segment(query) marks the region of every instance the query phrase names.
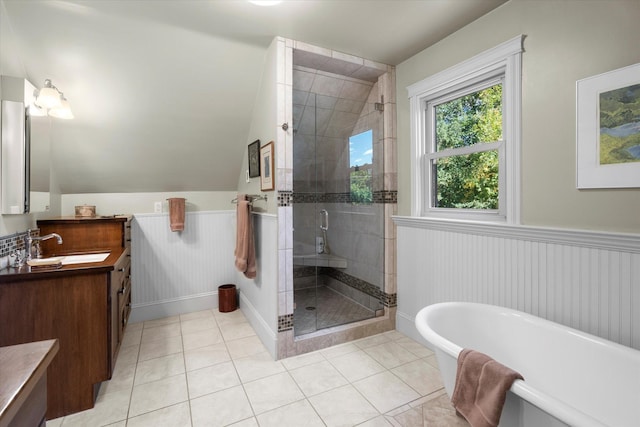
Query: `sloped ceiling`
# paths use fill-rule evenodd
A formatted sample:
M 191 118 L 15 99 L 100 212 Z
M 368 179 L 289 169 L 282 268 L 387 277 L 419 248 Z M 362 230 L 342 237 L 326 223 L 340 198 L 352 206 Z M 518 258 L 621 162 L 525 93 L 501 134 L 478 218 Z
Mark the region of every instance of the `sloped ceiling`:
M 82 1 L 52 0 L 0 0 L 0 13 L 6 14 L 2 22 L 9 24 L 10 41 L 0 39 L 0 64 L 19 64 L 20 70 L 6 66 L 0 71 L 21 73 L 39 88 L 47 77 L 66 94 L 73 108 L 75 119 L 70 121 L 51 120 L 54 160 L 58 182 L 62 194 L 173 191 L 235 191 L 247 143 L 256 137 L 248 134 L 265 53 L 273 38 L 278 35 L 385 63 L 395 65 L 426 48 L 505 2 L 507 0 L 349 0 L 285 1 L 274 7 L 260 7 L 243 0 L 98 0 Z

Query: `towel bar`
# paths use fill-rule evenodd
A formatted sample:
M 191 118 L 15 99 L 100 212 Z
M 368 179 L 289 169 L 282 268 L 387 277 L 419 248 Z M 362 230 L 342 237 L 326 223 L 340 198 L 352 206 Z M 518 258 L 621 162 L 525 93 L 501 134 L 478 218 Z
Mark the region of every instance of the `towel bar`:
M 252 202 L 253 204 L 253 201 L 258 200 L 263 200 L 267 201 L 267 195 L 249 195 L 245 196 L 247 197 L 251 205 Z M 231 199 L 231 203 L 237 204 L 237 197 L 232 200 Z

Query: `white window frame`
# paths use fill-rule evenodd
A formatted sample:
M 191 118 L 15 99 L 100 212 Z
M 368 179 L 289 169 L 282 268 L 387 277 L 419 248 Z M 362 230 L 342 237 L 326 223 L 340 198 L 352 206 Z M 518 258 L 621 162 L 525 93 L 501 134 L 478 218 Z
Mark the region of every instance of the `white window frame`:
M 522 44 L 524 37 L 520 35 L 455 66 L 438 73 L 408 87 L 410 106 L 411 132 L 411 150 L 412 202 L 411 211 L 413 216 L 498 222 L 513 224 L 520 224 L 520 207 L 521 107 L 521 66 Z M 444 99 L 448 95 L 452 95 L 452 99 L 461 95 L 460 91 L 466 89 L 473 91 L 474 86 L 480 85 L 492 79 L 502 79 L 503 103 L 503 142 L 496 142 L 499 154 L 499 210 L 449 209 L 431 207 L 432 195 L 430 161 L 433 156 L 430 144 L 432 139 L 428 136 L 430 122 L 427 105 L 431 101 Z

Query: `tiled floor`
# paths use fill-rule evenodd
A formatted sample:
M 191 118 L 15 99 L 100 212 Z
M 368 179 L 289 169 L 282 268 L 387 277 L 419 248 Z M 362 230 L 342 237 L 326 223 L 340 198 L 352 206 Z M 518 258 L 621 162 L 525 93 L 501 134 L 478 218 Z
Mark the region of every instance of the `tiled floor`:
M 245 427 L 354 426 L 467 426 L 454 413 L 444 392 L 434 356 L 431 351 L 396 331 L 389 332 L 281 361 L 273 361 L 241 312 L 221 313 L 215 309 L 128 326 L 112 380 L 103 383 L 95 407 L 90 410 L 49 421 L 46 427 L 101 426 L 120 427 L 163 426 L 176 427 L 227 426 Z
M 349 323 L 371 318 L 375 316 L 375 312 L 363 306 L 330 288 L 326 286 L 319 286 L 312 288 L 307 288 L 295 290 L 294 300 L 296 301 L 296 307 L 294 311 L 294 324 L 296 325 L 295 336 L 306 334 L 321 329 Z

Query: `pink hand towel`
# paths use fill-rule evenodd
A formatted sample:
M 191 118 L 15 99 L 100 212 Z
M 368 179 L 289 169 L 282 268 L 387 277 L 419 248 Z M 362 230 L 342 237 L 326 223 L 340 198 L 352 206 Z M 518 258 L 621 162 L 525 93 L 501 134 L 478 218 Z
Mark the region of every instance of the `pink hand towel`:
M 170 227 L 172 232 L 184 230 L 185 214 L 185 198 L 168 198 L 169 206 Z
M 243 272 L 247 278 L 255 278 L 257 273 L 256 270 L 255 245 L 251 214 L 251 206 L 245 195 L 238 195 L 237 200 L 237 234 L 236 247 L 234 252 L 235 258 L 235 265 L 239 272 Z
M 506 398 L 506 394 L 515 380 L 523 378 L 519 373 L 497 362 L 485 354 L 469 349 L 464 349 L 459 353 L 455 385 L 451 400 L 457 412 L 469 422 L 472 427 L 496 427 L 499 422 L 503 406 Z

